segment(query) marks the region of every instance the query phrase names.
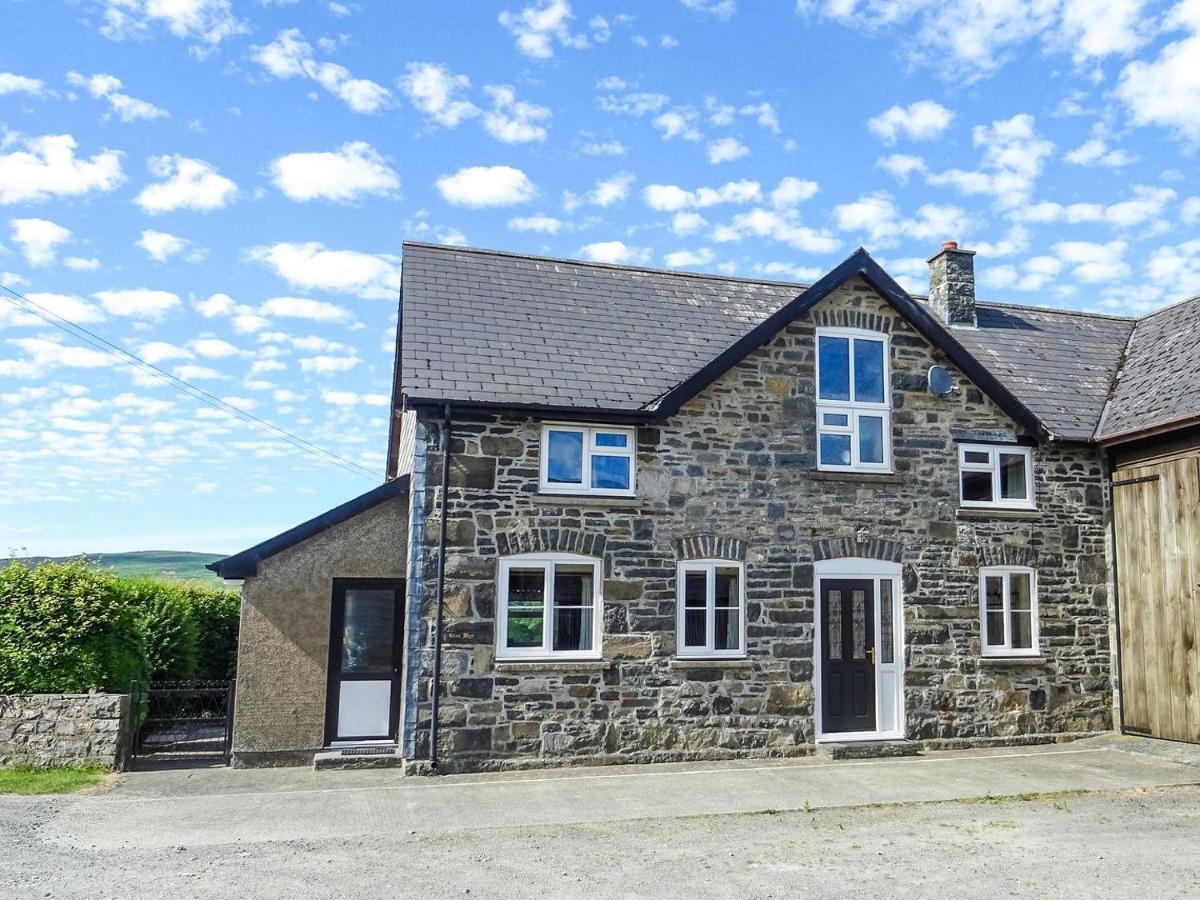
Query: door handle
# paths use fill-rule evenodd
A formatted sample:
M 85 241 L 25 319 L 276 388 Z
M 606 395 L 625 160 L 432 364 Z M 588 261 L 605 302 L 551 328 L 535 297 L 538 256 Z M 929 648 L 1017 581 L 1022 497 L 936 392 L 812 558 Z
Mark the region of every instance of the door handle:
M 869 654 L 869 658 L 873 666 L 875 663 L 875 648 L 876 647 L 872 646 L 867 649 L 867 653 Z

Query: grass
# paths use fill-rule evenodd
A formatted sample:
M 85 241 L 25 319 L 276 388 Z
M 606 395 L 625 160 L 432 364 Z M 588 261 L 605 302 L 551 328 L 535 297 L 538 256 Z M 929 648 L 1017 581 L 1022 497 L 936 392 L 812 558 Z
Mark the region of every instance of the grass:
M 107 773 L 104 767 L 60 767 L 45 769 L 38 769 L 25 765 L 18 764 L 8 768 L 0 768 L 0 794 L 36 795 L 72 793 L 98 784 Z

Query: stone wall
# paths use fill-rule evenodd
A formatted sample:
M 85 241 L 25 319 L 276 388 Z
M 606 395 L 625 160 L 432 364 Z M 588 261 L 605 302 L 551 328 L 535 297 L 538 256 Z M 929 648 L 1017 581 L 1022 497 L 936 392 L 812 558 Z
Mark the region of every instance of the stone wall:
M 440 754 L 451 768 L 807 753 L 813 746 L 813 560 L 830 556 L 880 556 L 903 563 L 906 734 L 910 739 L 954 743 L 1043 739 L 1110 728 L 1110 666 L 1105 552 L 1106 488 L 1102 460 L 1093 448 L 1059 445 L 1037 448 L 1035 458 L 1037 513 L 1018 518 L 958 509 L 957 452 L 949 428 L 1014 429 L 1014 423 L 862 282 L 848 284 L 733 368 L 661 426 L 638 429 L 638 497 L 630 499 L 544 497 L 538 494 L 540 421 L 517 417 L 457 419 L 453 427 Z M 531 548 L 572 549 L 604 560 L 604 662 L 498 664 L 493 660 L 497 558 Z M 816 472 L 813 328 L 823 323 L 891 332 L 894 475 L 869 477 Z M 749 659 L 711 663 L 675 659 L 675 564 L 693 548 L 722 543 L 745 555 Z M 1019 662 L 984 661 L 979 653 L 978 566 L 1017 560 L 1038 570 L 1043 659 Z M 421 570 L 410 582 L 410 602 L 421 603 L 418 671 L 410 681 L 411 756 L 427 757 L 441 454 L 437 419 L 419 425 L 428 442 Z M 926 391 L 926 372 L 934 363 L 950 367 L 961 391 L 937 400 Z
M 409 497 L 403 493 L 259 563 L 257 576 L 245 579 L 240 627 L 232 759 L 235 766 L 307 763 L 324 745 L 331 605 L 334 578 L 404 578 Z
M 128 695 L 93 693 L 89 694 L 52 694 L 0 695 L 0 766 L 21 762 L 39 767 L 83 765 L 98 765 L 113 769 L 122 768 L 128 744 L 130 721 Z

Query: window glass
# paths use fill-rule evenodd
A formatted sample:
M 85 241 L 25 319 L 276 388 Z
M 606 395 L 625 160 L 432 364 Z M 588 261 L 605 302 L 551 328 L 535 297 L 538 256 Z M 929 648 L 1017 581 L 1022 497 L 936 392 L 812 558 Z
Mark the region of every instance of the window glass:
M 881 624 L 880 643 L 880 663 L 894 663 L 894 627 L 892 593 L 892 581 L 884 577 L 879 583 L 880 591 L 880 620 Z
M 828 633 L 827 648 L 828 658 L 832 660 L 842 660 L 843 607 L 841 590 L 830 590 L 828 596 Z
M 844 466 L 851 466 L 851 434 L 821 434 L 819 446 L 820 463 L 825 465 Z
M 1004 633 L 1003 589 L 1004 585 L 1004 580 L 1002 576 L 989 576 L 985 577 L 986 644 L 993 646 L 1003 646 L 1005 642 Z
M 740 594 L 738 586 L 738 568 L 718 568 L 715 573 L 714 600 L 715 623 L 714 648 L 718 650 L 736 650 L 740 645 Z
M 1010 608 L 1011 648 L 1016 649 L 1032 649 L 1032 606 L 1031 579 L 1029 573 L 1014 573 L 1009 576 L 1010 582 Z
M 990 453 L 985 450 L 965 450 L 963 453 L 964 462 L 972 464 L 980 464 L 985 465 L 989 464 L 991 460 Z
M 602 432 L 596 432 L 595 437 L 595 445 L 598 447 L 607 447 L 624 448 L 628 447 L 629 434 L 624 433 Z
M 584 435 L 580 432 L 571 431 L 551 430 L 548 436 L 548 449 L 547 480 L 552 483 L 561 484 L 581 484 L 583 472 L 583 441 Z
M 849 339 L 842 337 L 820 336 L 818 340 L 819 364 L 819 383 L 818 394 L 820 400 L 850 400 Z
M 865 610 L 865 592 L 861 590 L 853 590 L 851 594 L 852 600 L 852 615 L 851 626 L 853 647 L 852 653 L 853 659 L 864 659 L 866 655 L 866 634 L 867 626 Z
M 1001 491 L 1001 498 L 1015 500 L 1028 500 L 1027 491 L 1026 458 L 1025 454 L 1013 454 L 1001 452 L 999 456 Z
M 706 624 L 707 575 L 705 571 L 686 571 L 685 576 L 685 629 L 684 645 L 690 647 L 703 647 L 707 645 Z
M 545 573 L 543 569 L 514 569 L 509 571 L 506 645 L 511 648 L 534 648 L 543 646 Z
M 866 402 L 883 403 L 885 397 L 884 374 L 884 343 L 876 340 L 854 339 L 854 398 L 856 402 Z
M 858 416 L 859 432 L 859 462 L 880 464 L 884 462 L 883 418 L 876 416 Z
M 988 471 L 977 471 L 965 470 L 961 472 L 962 488 L 962 500 L 969 502 L 989 502 L 993 499 L 992 492 L 992 473 Z
M 830 413 L 823 413 L 822 421 L 824 425 L 832 427 L 847 427 L 849 424 L 849 418 L 848 414 Z
M 554 632 L 553 651 L 587 651 L 592 649 L 593 618 L 593 576 L 591 567 L 557 566 L 554 571 Z
M 342 650 L 342 672 L 359 673 L 391 670 L 393 662 L 395 599 L 392 591 L 347 589 L 344 603 Z
M 593 455 L 591 459 L 591 467 L 592 487 L 597 489 L 626 490 L 630 489 L 630 473 L 631 459 L 627 457 Z

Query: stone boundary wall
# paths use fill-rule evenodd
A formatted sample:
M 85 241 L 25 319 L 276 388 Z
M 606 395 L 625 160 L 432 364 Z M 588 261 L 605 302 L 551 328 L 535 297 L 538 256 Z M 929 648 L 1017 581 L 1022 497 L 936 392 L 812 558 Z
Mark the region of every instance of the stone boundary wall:
M 130 725 L 130 704 L 128 695 L 103 693 L 84 694 L 50 694 L 0 695 L 0 766 L 19 762 L 41 767 L 68 765 L 99 765 L 118 770 L 124 765 Z

